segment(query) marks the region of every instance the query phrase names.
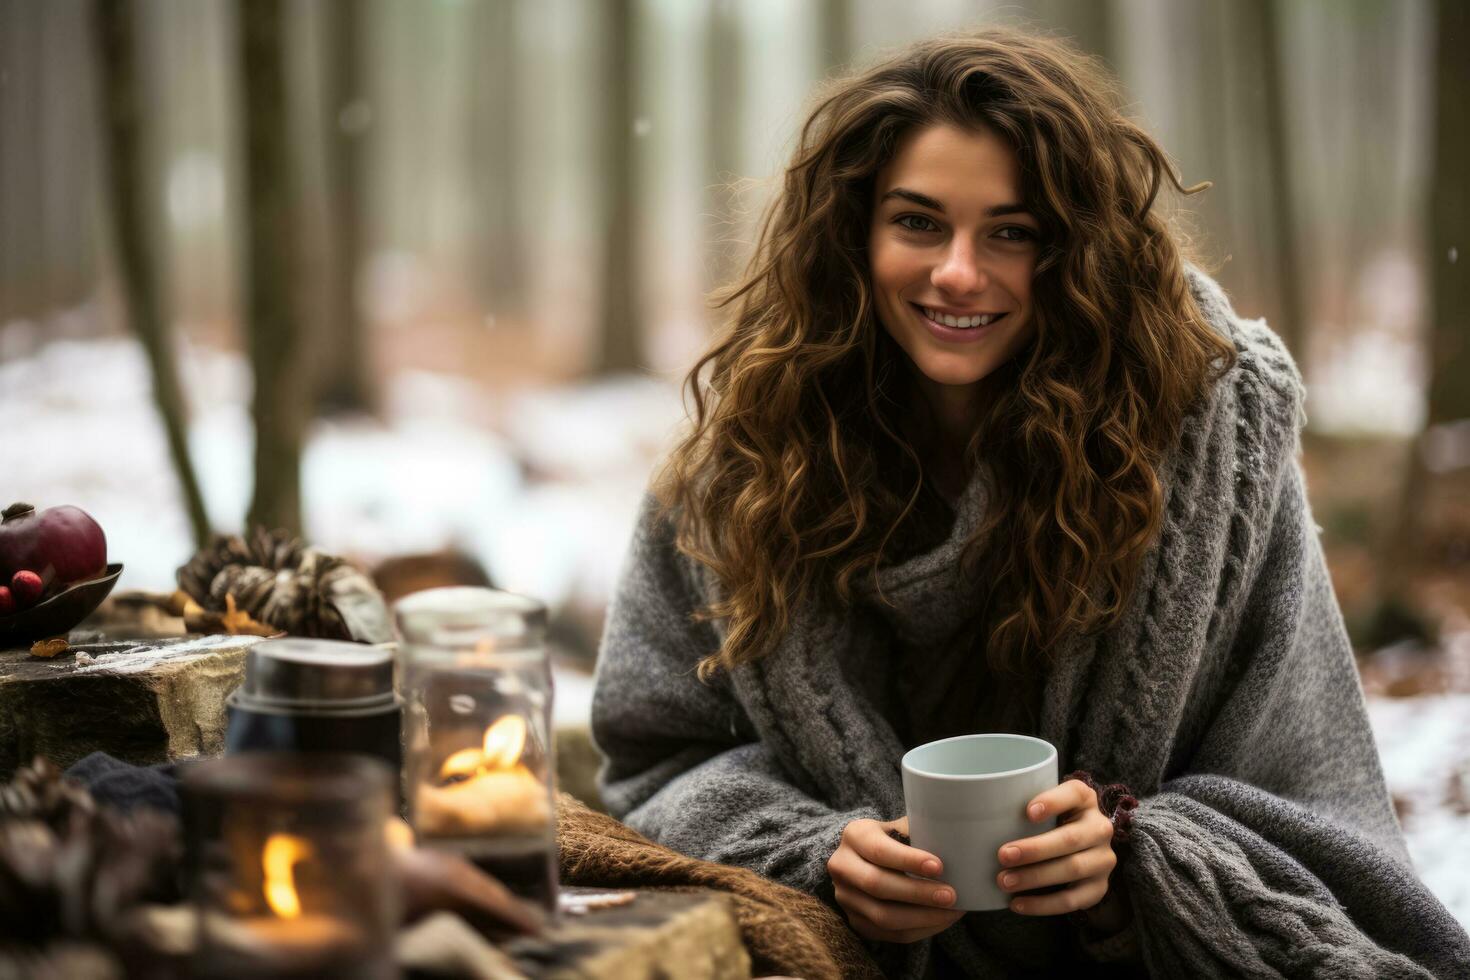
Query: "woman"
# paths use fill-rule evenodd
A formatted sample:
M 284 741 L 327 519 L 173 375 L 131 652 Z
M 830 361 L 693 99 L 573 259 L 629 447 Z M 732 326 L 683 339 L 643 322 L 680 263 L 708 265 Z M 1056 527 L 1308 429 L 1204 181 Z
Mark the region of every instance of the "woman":
M 929 41 L 836 86 L 809 118 L 747 278 L 730 297 L 731 327 L 689 376 L 696 417 L 646 502 L 603 641 L 592 715 L 611 812 L 654 839 L 697 857 L 744 866 L 832 901 L 893 976 L 1042 974 L 1089 959 L 1142 965 L 1155 976 L 1450 976 L 1470 971 L 1470 940 L 1414 876 L 1383 782 L 1353 663 L 1295 463 L 1302 412 L 1301 380 L 1280 342 L 1262 322 L 1238 319 L 1216 284 L 1188 265 L 1155 204 L 1164 180 L 1183 189 L 1156 143 L 1117 113 L 1114 94 L 1094 64 L 1059 43 L 1013 32 Z M 907 845 L 898 761 L 908 746 L 972 731 L 1019 731 L 1052 741 L 1063 765 L 1127 787 L 1141 800 L 1126 835 L 1102 812 L 1090 781 L 1070 779 L 1032 801 L 1030 813 L 1059 827 L 1001 847 L 1001 885 L 1015 896 L 1009 911 L 958 913 L 936 857 Z

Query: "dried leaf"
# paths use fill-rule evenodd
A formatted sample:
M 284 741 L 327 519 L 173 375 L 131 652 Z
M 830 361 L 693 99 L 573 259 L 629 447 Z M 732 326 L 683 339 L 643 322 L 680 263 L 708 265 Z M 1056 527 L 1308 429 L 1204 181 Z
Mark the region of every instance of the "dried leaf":
M 266 637 L 280 635 L 282 631 L 253 619 L 248 612 L 238 609 L 233 594 L 226 594 L 226 610 L 221 619 L 221 624 L 225 632 L 234 635 L 252 635 Z
M 31 656 L 42 658 L 52 658 L 64 652 L 70 647 L 66 637 L 55 637 L 50 639 L 40 640 L 32 644 L 30 651 Z
M 221 622 L 221 614 L 205 610 L 196 602 L 191 599 L 186 602 L 183 615 L 186 630 L 190 633 L 210 634 L 220 632 L 223 628 Z
M 226 594 L 225 599 L 225 612 L 214 612 L 201 607 L 190 598 L 186 603 L 184 613 L 185 628 L 191 633 L 245 635 L 272 637 L 284 635 L 284 631 L 260 622 L 238 607 L 232 594 Z
M 168 598 L 166 609 L 173 615 L 183 617 L 191 605 L 197 607 L 189 595 L 181 589 L 177 589 Z

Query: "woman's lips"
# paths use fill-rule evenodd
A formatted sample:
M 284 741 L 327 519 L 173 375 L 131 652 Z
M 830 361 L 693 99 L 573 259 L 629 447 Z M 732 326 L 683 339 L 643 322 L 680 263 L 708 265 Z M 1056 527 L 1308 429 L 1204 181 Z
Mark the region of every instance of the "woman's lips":
M 909 303 L 918 317 L 933 336 L 947 343 L 966 343 L 976 341 L 986 336 L 1003 322 L 1008 313 L 1003 313 L 986 325 L 965 328 L 951 327 L 931 319 L 923 312 L 923 308 L 917 304 Z

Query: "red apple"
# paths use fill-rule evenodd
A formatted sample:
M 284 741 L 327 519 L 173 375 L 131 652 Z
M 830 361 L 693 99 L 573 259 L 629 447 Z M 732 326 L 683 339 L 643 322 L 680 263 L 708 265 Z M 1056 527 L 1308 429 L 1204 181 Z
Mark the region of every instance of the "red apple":
M 10 588 L 7 586 L 0 585 L 0 616 L 7 616 L 13 613 L 15 609 L 15 603 Z
M 84 511 L 74 506 L 57 506 L 38 513 L 29 504 L 17 503 L 4 510 L 0 530 L 0 582 L 9 581 L 17 571 L 30 570 L 39 576 L 44 589 L 97 577 L 106 571 L 106 541 L 101 526 Z

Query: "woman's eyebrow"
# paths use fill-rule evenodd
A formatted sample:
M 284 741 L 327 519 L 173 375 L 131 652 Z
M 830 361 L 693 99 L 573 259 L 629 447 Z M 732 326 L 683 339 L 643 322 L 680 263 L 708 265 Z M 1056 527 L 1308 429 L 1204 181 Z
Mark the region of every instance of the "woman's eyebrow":
M 926 195 L 903 188 L 894 188 L 886 193 L 879 203 L 886 201 L 891 198 L 901 198 L 943 214 L 945 209 L 942 203 Z
M 1031 216 L 1029 210 L 1024 204 L 1016 203 L 1000 205 L 987 209 L 986 215 L 990 217 L 997 217 L 1011 215 L 1022 215 Z
M 891 198 L 900 198 L 942 214 L 945 210 L 943 204 L 937 200 L 921 193 L 903 188 L 894 188 L 882 196 L 881 203 Z M 1029 215 L 1029 209 L 1022 203 L 1009 203 L 995 206 L 987 209 L 985 214 L 989 217 L 997 217 L 1018 214 Z

